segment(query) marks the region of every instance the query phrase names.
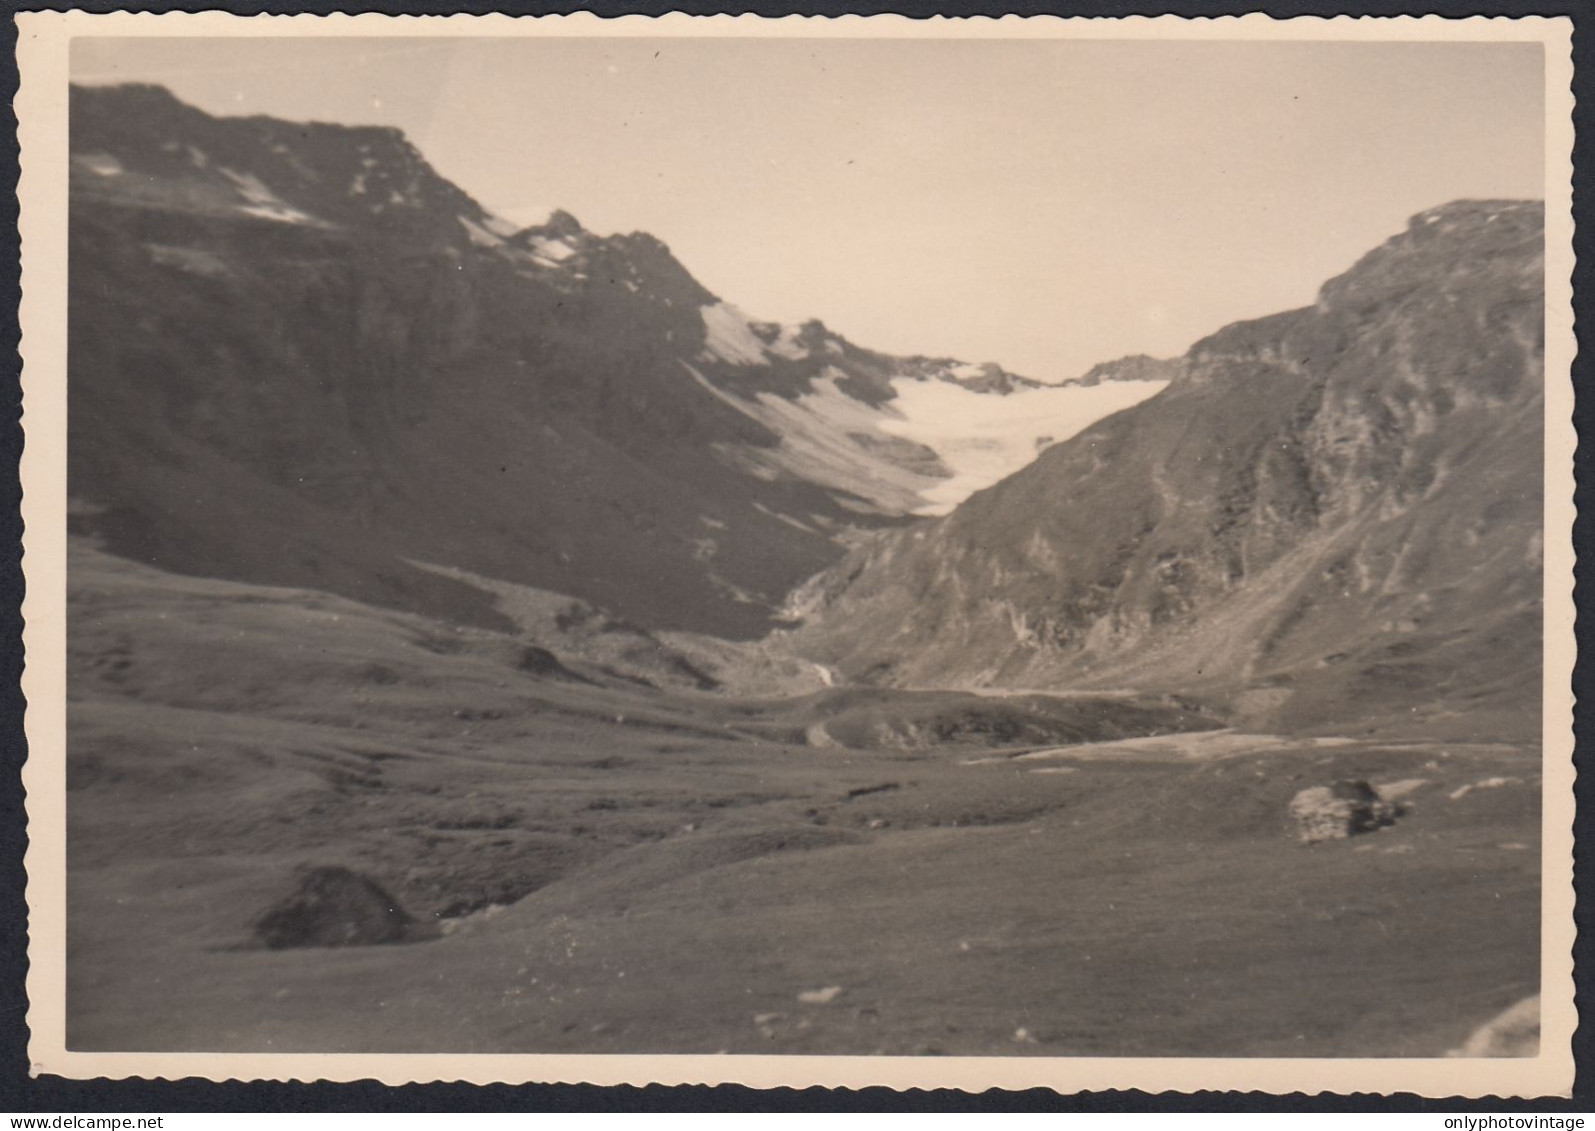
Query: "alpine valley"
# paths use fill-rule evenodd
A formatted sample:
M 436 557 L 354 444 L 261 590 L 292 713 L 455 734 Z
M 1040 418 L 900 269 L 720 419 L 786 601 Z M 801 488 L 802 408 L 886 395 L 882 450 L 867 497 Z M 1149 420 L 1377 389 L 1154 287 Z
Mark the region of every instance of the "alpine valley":
M 1220 329 L 1179 358 L 1127 357 L 1051 384 L 985 362 L 877 353 L 815 322 L 764 323 L 708 291 L 650 234 L 598 235 L 561 210 L 528 227 L 505 222 L 439 175 L 397 130 L 210 116 L 149 85 L 72 90 L 69 302 L 68 1046 L 100 1050 L 1332 1056 L 1436 1056 L 1538 989 L 1543 418 L 1543 215 L 1537 201 L 1460 201 L 1430 209 L 1323 287 L 1314 306 Z

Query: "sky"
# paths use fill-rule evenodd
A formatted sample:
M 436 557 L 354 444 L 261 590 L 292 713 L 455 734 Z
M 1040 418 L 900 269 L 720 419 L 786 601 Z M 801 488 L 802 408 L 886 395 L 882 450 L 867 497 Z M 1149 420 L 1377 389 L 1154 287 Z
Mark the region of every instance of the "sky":
M 1137 352 L 1171 357 L 1227 323 L 1310 303 L 1322 283 L 1403 227 L 1409 215 L 1460 197 L 1543 197 L 1543 82 L 1538 44 L 730 38 L 250 39 L 77 38 L 72 49 L 75 82 L 155 81 L 209 113 L 400 126 L 438 171 L 505 218 L 531 222 L 557 205 L 600 233 L 641 230 L 659 236 L 706 287 L 758 318 L 793 322 L 816 316 L 857 343 L 887 352 L 960 357 L 1055 382 L 1079 375 L 1098 362 Z

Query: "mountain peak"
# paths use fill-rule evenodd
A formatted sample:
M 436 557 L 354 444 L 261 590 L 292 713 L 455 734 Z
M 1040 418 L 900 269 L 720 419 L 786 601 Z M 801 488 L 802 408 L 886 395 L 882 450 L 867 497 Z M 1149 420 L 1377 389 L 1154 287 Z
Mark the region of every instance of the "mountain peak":
M 1112 361 L 1098 363 L 1080 377 L 1064 383 L 1084 387 L 1092 387 L 1108 382 L 1170 381 L 1176 379 L 1183 373 L 1185 362 L 1180 358 L 1164 359 L 1142 353 L 1125 356 Z
M 579 235 L 586 231 L 573 214 L 563 209 L 555 208 L 541 225 L 533 225 L 551 238 L 559 238 Z
M 1464 198 L 1445 203 L 1415 214 L 1408 220 L 1408 229 L 1420 231 L 1431 229 L 1437 224 L 1453 226 L 1493 224 L 1502 217 L 1533 218 L 1543 213 L 1543 200 L 1501 198 L 1497 199 L 1476 199 Z
M 182 102 L 161 86 L 137 85 L 72 87 L 72 148 L 79 177 L 74 188 L 102 202 L 137 207 L 321 229 L 370 228 L 411 234 L 425 230 L 463 244 L 462 219 L 480 225 L 488 214 L 475 200 L 436 172 L 401 130 L 392 127 L 291 122 L 262 115 L 230 117 L 212 115 Z
M 1401 294 L 1437 286 L 1443 291 L 1489 284 L 1502 271 L 1520 270 L 1527 260 L 1518 252 L 1535 249 L 1543 240 L 1543 202 L 1523 200 L 1458 200 L 1420 212 L 1409 219 L 1407 227 L 1362 257 L 1351 269 L 1326 283 L 1319 294 L 1319 308 L 1348 304 L 1355 307 L 1392 300 Z
M 71 98 L 75 101 L 87 101 L 111 98 L 123 104 L 138 103 L 145 107 L 163 105 L 169 108 L 193 109 L 175 96 L 167 87 L 155 83 L 129 82 L 116 84 L 87 84 L 73 83 L 70 87 Z

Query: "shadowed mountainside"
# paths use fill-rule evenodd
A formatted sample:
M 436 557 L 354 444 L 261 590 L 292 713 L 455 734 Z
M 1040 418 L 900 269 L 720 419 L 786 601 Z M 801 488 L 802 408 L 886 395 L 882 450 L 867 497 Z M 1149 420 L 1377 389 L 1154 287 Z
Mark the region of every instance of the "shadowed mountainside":
M 70 477 L 79 528 L 133 559 L 187 573 L 310 588 L 475 623 L 503 624 L 480 589 L 416 567 L 422 562 L 570 594 L 651 626 L 755 637 L 792 586 L 840 557 L 860 530 L 901 523 L 949 473 L 931 448 L 887 431 L 896 382 L 949 382 L 975 398 L 1040 387 L 996 367 L 862 350 L 814 321 L 795 327 L 752 321 L 702 288 L 660 241 L 644 233 L 599 237 L 562 212 L 518 231 L 437 174 L 397 130 L 205 115 L 154 86 L 73 89 L 72 116 Z

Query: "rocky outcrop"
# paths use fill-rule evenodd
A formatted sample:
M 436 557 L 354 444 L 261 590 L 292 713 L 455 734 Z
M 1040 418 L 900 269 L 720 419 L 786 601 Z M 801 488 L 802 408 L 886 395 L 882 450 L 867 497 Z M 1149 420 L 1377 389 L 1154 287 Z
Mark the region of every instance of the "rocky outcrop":
M 366 946 L 415 941 L 435 935 L 410 915 L 385 888 L 367 876 L 337 865 L 303 868 L 296 876 L 291 890 L 264 912 L 251 927 L 255 943 L 269 949 L 320 947 Z
M 1162 359 L 1143 354 L 1136 354 L 1095 365 L 1083 375 L 1067 383 L 1090 387 L 1098 386 L 1104 382 L 1127 381 L 1154 381 L 1165 382 L 1178 379 L 1184 371 L 1186 361 L 1182 358 Z

